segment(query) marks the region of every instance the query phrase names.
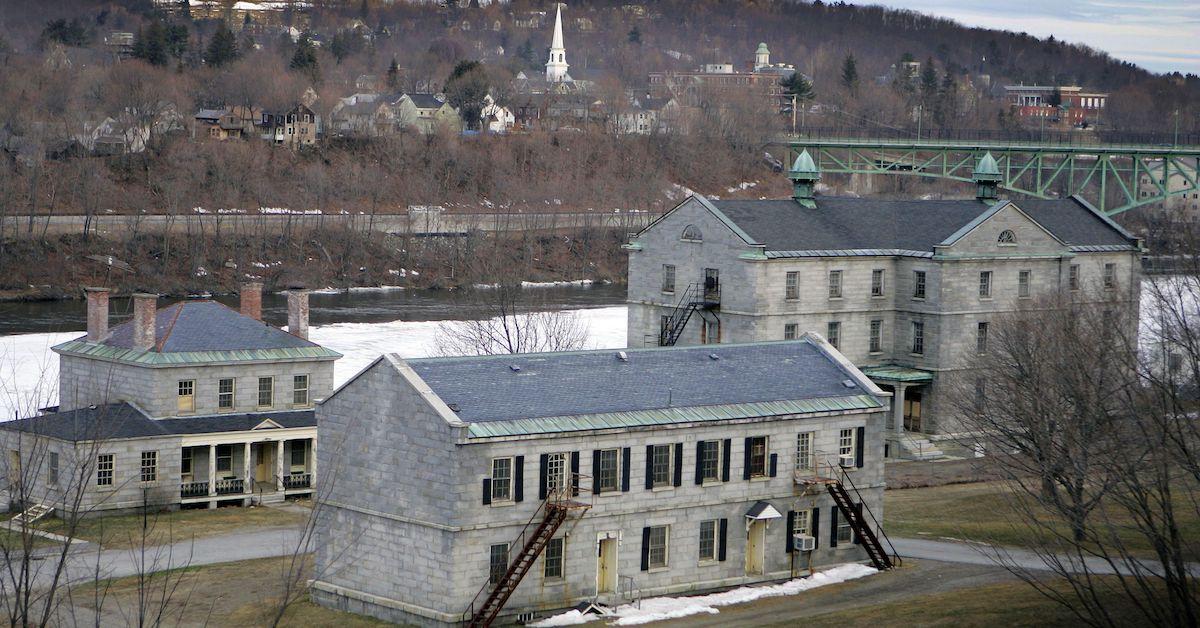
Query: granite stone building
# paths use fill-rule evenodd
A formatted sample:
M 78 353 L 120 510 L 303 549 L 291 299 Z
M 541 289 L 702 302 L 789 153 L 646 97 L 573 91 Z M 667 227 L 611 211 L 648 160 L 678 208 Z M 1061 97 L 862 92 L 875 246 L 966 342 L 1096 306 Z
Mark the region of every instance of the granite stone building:
M 991 155 L 982 156 L 976 170 L 977 198 L 960 200 L 895 200 L 815 196 L 814 189 L 820 174 L 806 151 L 798 157 L 790 174 L 796 186 L 792 199 L 713 201 L 697 195 L 687 199 L 632 237 L 629 243 L 628 342 L 629 347 L 787 340 L 812 330 L 820 333 L 878 384 L 894 392 L 889 455 L 934 456 L 940 453 L 924 435 L 953 433 L 962 430 L 944 393 L 948 376 L 969 377 L 972 357 L 988 351 L 989 330 L 1002 315 L 1048 295 L 1061 295 L 1077 303 L 1124 303 L 1136 310 L 1139 294 L 1141 242 L 1078 197 L 1058 200 L 1000 200 L 995 196 L 999 172 Z M 986 394 L 987 381 L 973 382 L 980 397 Z
M 52 347 L 59 356 L 59 406 L 44 409 L 41 415 L 0 424 L 0 436 L 7 451 L 3 467 L 10 499 L 19 507 L 45 506 L 52 509 L 89 512 L 142 507 L 208 506 L 229 503 L 269 502 L 311 493 L 316 479 L 314 403 L 333 388 L 333 363 L 341 356 L 308 340 L 308 294 L 302 290 L 289 293 L 288 332 L 261 321 L 261 283 L 243 285 L 239 311 L 209 300 L 186 300 L 158 309 L 156 294 L 135 294 L 132 298 L 133 319 L 109 329 L 109 291 L 89 287 L 87 335 Z
M 410 625 L 485 625 L 496 617 L 515 620 L 592 601 L 610 605 L 636 597 L 695 591 L 791 577 L 822 565 L 868 560 L 889 566 L 890 557 L 880 551 L 877 517 L 882 517 L 883 425 L 888 396 L 819 336 L 808 333 L 791 342 L 404 360 L 389 354 L 378 359 L 318 406 L 318 466 L 338 476 L 333 496 L 322 504 L 316 532 L 316 575 L 310 593 L 320 604 Z

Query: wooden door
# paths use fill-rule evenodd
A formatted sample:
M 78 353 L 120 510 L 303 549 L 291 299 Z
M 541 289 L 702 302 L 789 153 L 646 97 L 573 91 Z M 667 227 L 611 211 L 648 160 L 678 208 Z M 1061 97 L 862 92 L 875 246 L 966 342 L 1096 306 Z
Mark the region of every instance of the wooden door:
M 597 589 L 597 593 L 612 593 L 616 591 L 617 575 L 617 538 L 606 538 L 599 541 L 598 546 Z
M 754 521 L 748 526 L 745 568 L 747 574 L 764 574 L 765 542 L 766 521 Z

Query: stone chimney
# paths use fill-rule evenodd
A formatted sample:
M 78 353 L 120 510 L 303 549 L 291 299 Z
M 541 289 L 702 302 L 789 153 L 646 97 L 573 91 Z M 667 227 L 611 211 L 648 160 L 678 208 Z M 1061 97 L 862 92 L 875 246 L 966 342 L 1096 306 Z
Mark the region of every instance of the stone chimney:
M 156 324 L 157 294 L 136 293 L 132 295 L 133 305 L 133 348 L 137 350 L 149 351 L 155 349 L 156 339 Z
M 289 290 L 287 294 L 288 310 L 288 333 L 303 339 L 308 339 L 309 299 L 309 293 L 306 289 L 294 288 Z
M 85 290 L 87 302 L 87 342 L 102 343 L 108 336 L 109 298 L 109 289 L 104 287 L 87 287 Z
M 262 319 L 262 296 L 263 284 L 260 282 L 245 282 L 241 284 L 239 292 L 239 308 L 242 315 L 261 321 Z

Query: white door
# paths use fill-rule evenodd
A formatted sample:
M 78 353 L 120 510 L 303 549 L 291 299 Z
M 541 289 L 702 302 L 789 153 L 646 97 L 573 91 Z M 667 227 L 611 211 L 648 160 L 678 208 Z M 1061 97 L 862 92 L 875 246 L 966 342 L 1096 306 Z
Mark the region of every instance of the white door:
M 617 585 L 617 538 L 613 537 L 599 539 L 598 546 L 597 589 L 597 593 L 612 593 L 616 591 Z
M 764 573 L 765 548 L 765 532 L 767 525 L 767 521 L 752 521 L 748 527 L 745 566 L 747 575 L 760 575 Z

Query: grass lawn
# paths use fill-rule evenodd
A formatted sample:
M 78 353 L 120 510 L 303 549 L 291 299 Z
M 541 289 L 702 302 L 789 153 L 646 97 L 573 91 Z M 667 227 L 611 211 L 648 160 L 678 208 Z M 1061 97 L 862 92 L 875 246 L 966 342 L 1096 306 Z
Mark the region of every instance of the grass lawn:
M 223 534 L 237 529 L 253 527 L 276 527 L 300 525 L 306 516 L 291 509 L 268 507 L 226 507 L 213 510 L 182 510 L 149 514 L 147 545 L 159 545 Z M 143 517 L 139 514 L 88 517 L 80 521 L 76 530 L 75 538 L 98 543 L 104 548 L 117 549 L 134 547 L 141 544 Z M 47 519 L 38 523 L 38 527 L 49 532 L 64 533 L 64 522 L 58 519 Z
M 25 541 L 19 531 L 0 529 L 0 547 L 7 548 L 10 552 L 23 553 L 24 543 Z M 50 547 L 59 547 L 60 543 L 40 536 L 32 535 L 30 542 L 30 549 L 35 550 Z
M 196 567 L 155 574 L 146 587 L 151 599 L 158 599 L 164 589 L 172 590 L 164 618 L 165 625 L 261 626 L 270 625 L 282 592 L 281 586 L 288 563 L 288 558 L 268 558 Z M 359 628 L 389 625 L 370 618 L 326 609 L 313 603 L 302 593 L 303 597 L 288 608 L 281 622 L 283 626 L 327 628 Z M 127 617 L 134 617 L 138 596 L 138 577 L 127 577 L 98 583 L 102 592 L 101 623 L 125 624 Z M 95 611 L 96 590 L 90 582 L 73 588 L 71 597 L 82 608 Z M 304 564 L 300 587 L 311 575 L 311 557 Z
M 1007 488 L 1000 482 L 977 483 L 885 491 L 884 526 L 888 534 L 895 537 L 948 537 L 1022 547 L 1030 542 L 1029 536 L 1006 497 Z M 1195 509 L 1185 501 L 1188 496 L 1178 493 L 1177 514 L 1182 524 L 1181 534 L 1185 538 L 1200 538 L 1200 522 L 1195 515 Z M 1121 531 L 1122 536 L 1132 549 L 1148 552 L 1152 550 L 1144 539 L 1129 531 Z M 1064 524 L 1060 529 L 1067 530 Z

